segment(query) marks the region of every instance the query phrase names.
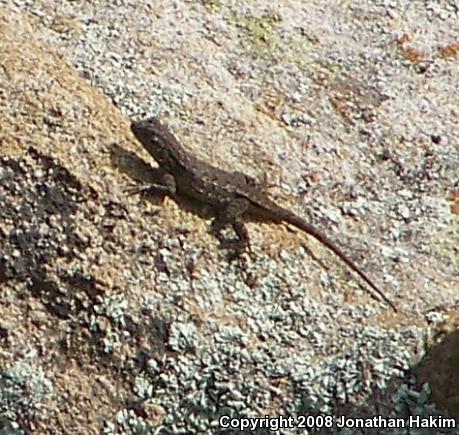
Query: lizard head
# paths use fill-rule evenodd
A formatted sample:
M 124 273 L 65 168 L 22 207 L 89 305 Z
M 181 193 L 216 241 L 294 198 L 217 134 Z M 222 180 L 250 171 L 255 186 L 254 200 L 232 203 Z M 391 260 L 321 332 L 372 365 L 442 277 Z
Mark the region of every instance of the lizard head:
M 179 157 L 175 154 L 180 154 L 181 146 L 177 140 L 167 127 L 160 122 L 158 118 L 149 118 L 138 121 L 131 122 L 131 130 L 135 136 L 142 144 L 148 152 L 157 162 L 161 166 L 166 168 L 175 162 Z

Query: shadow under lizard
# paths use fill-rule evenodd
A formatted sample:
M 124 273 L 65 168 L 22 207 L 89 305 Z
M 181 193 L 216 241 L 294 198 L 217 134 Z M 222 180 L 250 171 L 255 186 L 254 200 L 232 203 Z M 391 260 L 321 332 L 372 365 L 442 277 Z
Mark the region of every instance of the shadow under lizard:
M 177 195 L 211 207 L 217 215 L 211 226 L 215 232 L 219 232 L 222 228 L 228 225 L 232 226 L 242 246 L 246 246 L 250 243 L 248 233 L 243 222 L 245 216 L 276 223 L 286 222 L 296 227 L 315 238 L 330 249 L 355 272 L 396 312 L 397 308 L 359 267 L 333 242 L 324 234 L 316 228 L 292 212 L 277 205 L 264 191 L 263 187 L 257 183 L 255 179 L 237 171 L 233 172 L 224 171 L 196 158 L 182 146 L 169 129 L 155 117 L 131 123 L 131 130 L 147 151 L 157 162 L 162 172 L 161 183 L 151 185 L 134 190 L 137 192 L 146 190 L 160 192 L 174 197 Z

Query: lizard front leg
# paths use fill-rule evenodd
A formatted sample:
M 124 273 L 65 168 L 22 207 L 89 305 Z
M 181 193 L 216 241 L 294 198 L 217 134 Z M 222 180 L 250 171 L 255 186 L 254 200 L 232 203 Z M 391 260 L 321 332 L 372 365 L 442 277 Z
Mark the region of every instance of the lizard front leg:
M 164 172 L 159 179 L 158 182 L 126 189 L 129 195 L 138 194 L 144 194 L 146 193 L 151 194 L 168 195 L 172 197 L 176 194 L 177 189 L 175 179 L 171 173 Z
M 212 231 L 218 234 L 226 225 L 231 225 L 235 232 L 238 238 L 237 247 L 243 248 L 248 246 L 250 242 L 249 236 L 246 228 L 243 222 L 242 218 L 244 214 L 248 209 L 250 204 L 248 200 L 244 198 L 234 198 L 219 209 L 216 217 L 212 223 Z M 221 237 L 217 236 L 221 242 L 222 241 Z

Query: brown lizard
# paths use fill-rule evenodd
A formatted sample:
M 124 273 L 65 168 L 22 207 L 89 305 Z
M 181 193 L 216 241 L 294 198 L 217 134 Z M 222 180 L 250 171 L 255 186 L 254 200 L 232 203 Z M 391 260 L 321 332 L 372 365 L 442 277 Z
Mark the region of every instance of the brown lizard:
M 164 173 L 160 183 L 136 189 L 137 192 L 147 190 L 168 194 L 173 197 L 177 195 L 211 207 L 217 213 L 212 225 L 212 229 L 217 232 L 227 225 L 231 225 L 243 246 L 247 246 L 249 242 L 248 233 L 243 222 L 246 216 L 261 220 L 266 220 L 278 223 L 284 222 L 289 223 L 312 236 L 329 248 L 365 281 L 393 310 L 397 311 L 396 307 L 358 266 L 333 242 L 319 230 L 290 211 L 277 205 L 274 201 L 270 199 L 255 179 L 240 172 L 228 172 L 213 166 L 196 158 L 182 146 L 168 128 L 156 118 L 152 118 L 131 123 L 131 130 L 147 151 L 156 161 Z

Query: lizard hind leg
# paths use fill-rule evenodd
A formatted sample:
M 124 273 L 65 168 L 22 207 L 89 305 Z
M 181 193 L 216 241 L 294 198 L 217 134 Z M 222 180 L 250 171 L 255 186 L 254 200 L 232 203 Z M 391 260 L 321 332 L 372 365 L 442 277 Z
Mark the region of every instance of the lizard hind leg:
M 228 225 L 231 225 L 237 235 L 237 239 L 236 243 L 238 248 L 249 246 L 250 242 L 249 236 L 246 228 L 242 220 L 243 215 L 248 209 L 250 204 L 248 200 L 244 198 L 237 198 L 231 200 L 218 210 L 217 216 L 212 223 L 212 230 L 217 236 L 222 244 L 228 244 L 228 240 L 224 240 L 221 235 L 221 230 Z

